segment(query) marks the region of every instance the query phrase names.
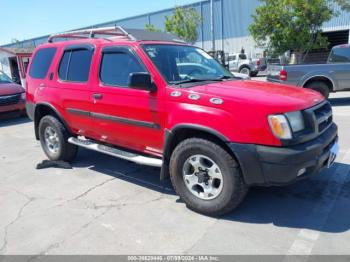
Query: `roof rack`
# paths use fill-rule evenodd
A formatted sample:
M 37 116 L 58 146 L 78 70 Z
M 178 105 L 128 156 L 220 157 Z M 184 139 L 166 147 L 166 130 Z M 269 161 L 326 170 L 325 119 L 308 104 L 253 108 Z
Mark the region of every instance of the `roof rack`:
M 121 36 L 129 38 L 131 40 L 136 40 L 121 27 L 120 26 L 116 26 L 114 27 L 106 27 L 100 28 L 84 29 L 75 31 L 71 31 L 52 35 L 48 37 L 48 42 L 53 42 L 53 39 L 62 38 L 73 38 L 77 39 L 92 38 L 96 38 L 97 35 L 113 37 L 117 36 Z
M 49 36 L 48 41 L 50 43 L 52 43 L 54 39 L 65 39 L 69 38 L 78 39 L 99 38 L 118 37 L 123 37 L 127 38 L 132 41 L 168 41 L 186 43 L 182 39 L 172 34 L 163 32 L 150 32 L 145 30 L 139 29 L 125 29 L 120 26 L 116 26 L 112 27 L 107 27 L 87 29 L 78 30 L 76 31 L 72 31 L 56 34 Z

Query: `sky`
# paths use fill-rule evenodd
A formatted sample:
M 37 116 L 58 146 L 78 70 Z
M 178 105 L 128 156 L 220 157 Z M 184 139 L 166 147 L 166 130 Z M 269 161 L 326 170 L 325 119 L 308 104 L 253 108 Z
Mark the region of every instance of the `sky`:
M 42 0 L 1 0 L 0 6 L 1 10 L 0 31 L 0 45 L 10 43 L 12 39 L 24 40 L 45 35 L 74 29 L 91 25 L 134 16 L 173 7 L 176 5 L 180 5 L 198 2 L 198 0 L 60 0 L 56 1 Z

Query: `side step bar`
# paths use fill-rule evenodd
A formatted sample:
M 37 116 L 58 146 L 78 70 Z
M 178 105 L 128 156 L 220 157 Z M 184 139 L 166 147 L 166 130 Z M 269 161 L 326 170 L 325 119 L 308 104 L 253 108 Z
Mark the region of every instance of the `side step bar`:
M 129 152 L 118 149 L 108 146 L 102 145 L 90 140 L 81 139 L 73 137 L 70 137 L 68 140 L 69 143 L 86 148 L 92 150 L 109 155 L 126 160 L 142 165 L 144 165 L 156 167 L 161 167 L 162 165 L 162 160 L 157 158 L 148 157 Z

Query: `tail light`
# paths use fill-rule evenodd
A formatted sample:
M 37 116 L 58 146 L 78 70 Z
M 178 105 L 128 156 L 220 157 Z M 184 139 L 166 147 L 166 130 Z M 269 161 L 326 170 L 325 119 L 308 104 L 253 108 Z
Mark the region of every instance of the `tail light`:
M 257 66 L 259 67 L 261 64 L 260 60 L 257 60 L 256 63 Z
M 285 70 L 281 70 L 280 73 L 280 80 L 283 81 L 287 81 L 287 71 Z

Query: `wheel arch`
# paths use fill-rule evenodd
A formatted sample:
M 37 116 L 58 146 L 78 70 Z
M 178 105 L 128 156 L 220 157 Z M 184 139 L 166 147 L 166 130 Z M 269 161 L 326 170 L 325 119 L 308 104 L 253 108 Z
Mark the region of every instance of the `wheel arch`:
M 335 84 L 333 80 L 329 77 L 324 75 L 317 75 L 315 76 L 311 76 L 307 78 L 303 81 L 302 87 L 306 87 L 313 82 L 324 82 L 329 87 L 329 91 L 332 92 L 336 91 L 335 90 Z
M 55 117 L 60 121 L 69 132 L 71 132 L 70 128 L 69 127 L 57 109 L 52 105 L 51 104 L 42 102 L 35 105 L 34 114 L 34 120 L 35 136 L 38 141 L 39 139 L 39 124 L 42 118 L 47 115 L 51 115 Z
M 186 139 L 191 138 L 203 138 L 218 144 L 224 149 L 238 161 L 237 158 L 228 145 L 229 139 L 225 136 L 219 132 L 211 128 L 199 125 L 189 124 L 178 124 L 174 128 L 165 130 L 164 137 L 163 163 L 161 174 L 161 180 L 166 180 L 169 176 L 168 167 L 172 153 L 178 144 Z

